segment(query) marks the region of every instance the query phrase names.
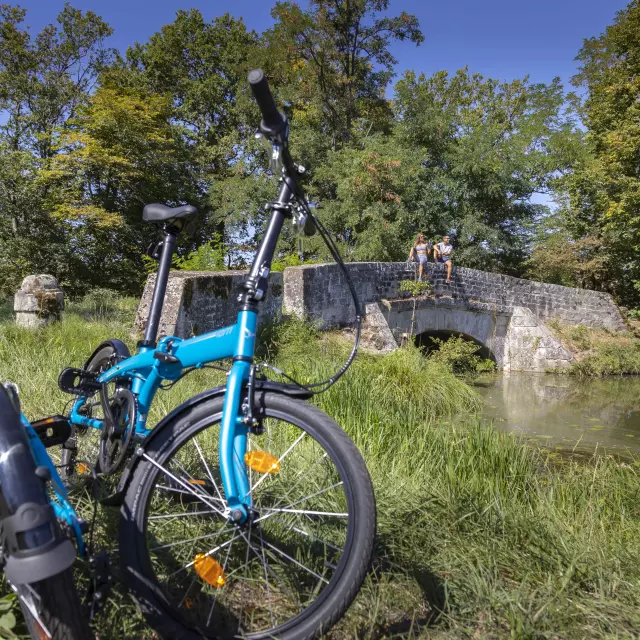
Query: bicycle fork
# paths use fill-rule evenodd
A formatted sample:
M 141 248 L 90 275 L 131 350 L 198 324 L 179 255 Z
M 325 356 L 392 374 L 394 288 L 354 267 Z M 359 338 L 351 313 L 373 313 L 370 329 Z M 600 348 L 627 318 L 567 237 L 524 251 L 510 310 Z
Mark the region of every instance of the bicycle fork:
M 257 326 L 257 312 L 252 310 L 239 311 L 237 326 L 237 345 L 233 364 L 228 376 L 224 401 L 219 444 L 220 466 L 223 488 L 227 500 L 228 514 L 231 520 L 239 524 L 245 522 L 248 516 L 248 509 L 252 508 L 251 491 L 246 468 L 245 457 L 247 450 L 247 439 L 249 428 L 245 423 L 242 408 L 243 387 L 248 379 L 253 359 Z

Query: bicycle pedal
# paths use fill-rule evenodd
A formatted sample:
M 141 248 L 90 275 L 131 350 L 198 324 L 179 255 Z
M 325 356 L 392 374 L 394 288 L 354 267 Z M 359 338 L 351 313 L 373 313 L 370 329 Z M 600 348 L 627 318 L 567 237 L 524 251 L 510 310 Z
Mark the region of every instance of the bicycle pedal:
M 101 386 L 96 379 L 98 375 L 97 373 L 74 368 L 66 368 L 60 374 L 58 380 L 58 386 L 63 392 L 75 395 L 86 396 L 92 395 L 99 390 Z
M 91 619 L 103 608 L 111 591 L 113 579 L 111 571 L 111 564 L 106 553 L 101 552 L 90 557 L 88 562 L 89 568 L 90 583 L 87 594 L 87 605 L 88 605 Z
M 33 429 L 40 439 L 43 445 L 47 448 L 63 444 L 68 440 L 71 435 L 71 426 L 68 419 L 61 415 L 56 415 L 51 417 L 46 418 L 30 423 Z

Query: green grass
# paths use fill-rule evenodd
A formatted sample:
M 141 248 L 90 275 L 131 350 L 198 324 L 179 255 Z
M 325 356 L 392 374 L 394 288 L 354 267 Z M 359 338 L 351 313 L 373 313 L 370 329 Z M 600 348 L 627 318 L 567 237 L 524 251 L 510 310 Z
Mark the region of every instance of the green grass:
M 379 525 L 374 570 L 345 619 L 330 633 L 335 638 L 419 637 L 424 638 L 636 638 L 640 624 L 640 462 L 601 458 L 591 460 L 554 457 L 484 425 L 473 417 L 479 398 L 468 386 L 437 363 L 424 358 L 417 349 L 409 348 L 384 356 L 360 355 L 346 376 L 316 401 L 350 433 L 365 457 L 376 489 Z M 63 409 L 67 398 L 57 390 L 56 375 L 65 366 L 79 366 L 104 337 L 117 337 L 134 343 L 128 332 L 136 301 L 103 298 L 69 305 L 62 323 L 37 332 L 21 330 L 7 322 L 0 324 L 0 379 L 13 379 L 20 385 L 26 414 L 32 418 Z M 269 347 L 263 355 L 299 379 L 316 380 L 336 370 L 348 350 L 340 336 L 318 335 L 311 328 L 296 323 L 268 331 Z M 101 640 L 121 638 L 152 638 L 124 593 L 116 589 L 109 607 L 97 620 Z M 210 370 L 185 378 L 170 392 L 159 394 L 153 420 L 158 419 L 184 398 L 222 380 Z M 115 537 L 116 516 L 101 508 L 99 538 L 104 544 Z M 76 496 L 85 512 L 90 512 L 86 497 Z M 468 416 L 450 422 L 453 414 Z
M 575 361 L 564 372 L 580 376 L 592 376 L 596 377 L 618 375 L 640 375 L 640 340 L 631 333 L 615 332 L 604 329 L 589 328 L 583 325 L 573 326 L 565 325 L 557 319 L 553 319 L 547 324 L 566 347 L 574 353 Z

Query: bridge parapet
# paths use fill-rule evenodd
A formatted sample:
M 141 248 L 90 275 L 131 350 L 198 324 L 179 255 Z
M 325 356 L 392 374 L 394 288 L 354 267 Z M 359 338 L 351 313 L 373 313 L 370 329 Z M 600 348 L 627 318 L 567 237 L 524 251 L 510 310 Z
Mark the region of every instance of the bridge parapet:
M 400 281 L 416 279 L 416 265 L 404 263 L 352 263 L 347 265 L 367 315 L 363 340 L 378 351 L 394 349 L 404 333 L 418 334 L 439 331 L 465 334 L 488 348 L 501 369 L 541 371 L 567 366 L 573 357 L 557 340 L 545 325 L 545 321 L 557 317 L 567 324 L 625 330 L 626 326 L 616 305 L 608 294 L 541 283 L 465 268 L 455 268 L 451 285 L 446 284 L 442 265 L 427 264 L 426 272 L 434 286 L 434 297 L 418 301 L 399 289 Z M 283 306 L 285 312 L 319 321 L 323 328 L 349 326 L 354 320 L 353 302 L 344 276 L 335 263 L 286 268 L 284 274 L 271 274 L 269 292 L 261 308 L 261 317 L 278 321 Z M 184 337 L 213 330 L 234 322 L 238 308 L 235 292 L 247 272 L 233 271 L 216 273 L 171 271 L 160 327 L 160 334 Z M 150 276 L 138 310 L 136 330 L 143 331 L 156 276 Z
M 435 298 L 450 298 L 474 304 L 485 304 L 508 311 L 518 307 L 528 308 L 535 316 L 544 321 L 557 317 L 567 324 L 606 328 L 612 330 L 625 330 L 626 326 L 611 296 L 605 293 L 531 281 L 500 274 L 455 266 L 451 285 L 446 284 L 442 266 L 429 263 L 425 271 L 433 283 Z M 348 325 L 353 322 L 354 308 L 346 281 L 338 266 L 334 264 L 294 266 L 285 270 L 283 303 L 286 311 L 302 317 L 309 317 L 322 321 L 323 327 Z M 416 265 L 404 263 L 351 263 L 347 266 L 363 305 L 384 299 L 397 299 L 409 296 L 399 291 L 399 281 L 416 278 Z

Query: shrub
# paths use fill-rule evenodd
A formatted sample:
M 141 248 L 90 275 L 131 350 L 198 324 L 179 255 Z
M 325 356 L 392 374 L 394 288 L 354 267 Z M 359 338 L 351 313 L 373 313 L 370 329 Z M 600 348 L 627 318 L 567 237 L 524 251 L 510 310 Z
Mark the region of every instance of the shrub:
M 474 374 L 484 372 L 490 372 L 495 370 L 495 363 L 488 359 L 483 358 L 477 354 L 479 347 L 474 343 L 465 339 L 461 336 L 454 336 L 446 340 L 431 337 L 431 339 L 438 349 L 433 351 L 429 354 L 429 359 L 442 365 L 448 370 L 456 374 Z
M 547 325 L 569 350 L 573 352 L 575 360 L 565 372 L 581 376 L 599 376 L 640 374 L 640 340 L 627 332 L 616 332 L 603 328 L 593 328 L 582 325 L 574 326 L 564 324 L 557 318 L 548 321 Z
M 186 257 L 179 257 L 174 260 L 174 267 L 180 270 L 207 271 L 219 271 L 226 270 L 225 257 L 227 248 L 219 240 L 215 239 L 210 242 L 205 244 L 193 251 Z
M 433 287 L 431 283 L 427 281 L 407 280 L 403 280 L 399 282 L 399 291 L 409 293 L 414 297 L 422 295 L 430 296 L 433 292 Z

